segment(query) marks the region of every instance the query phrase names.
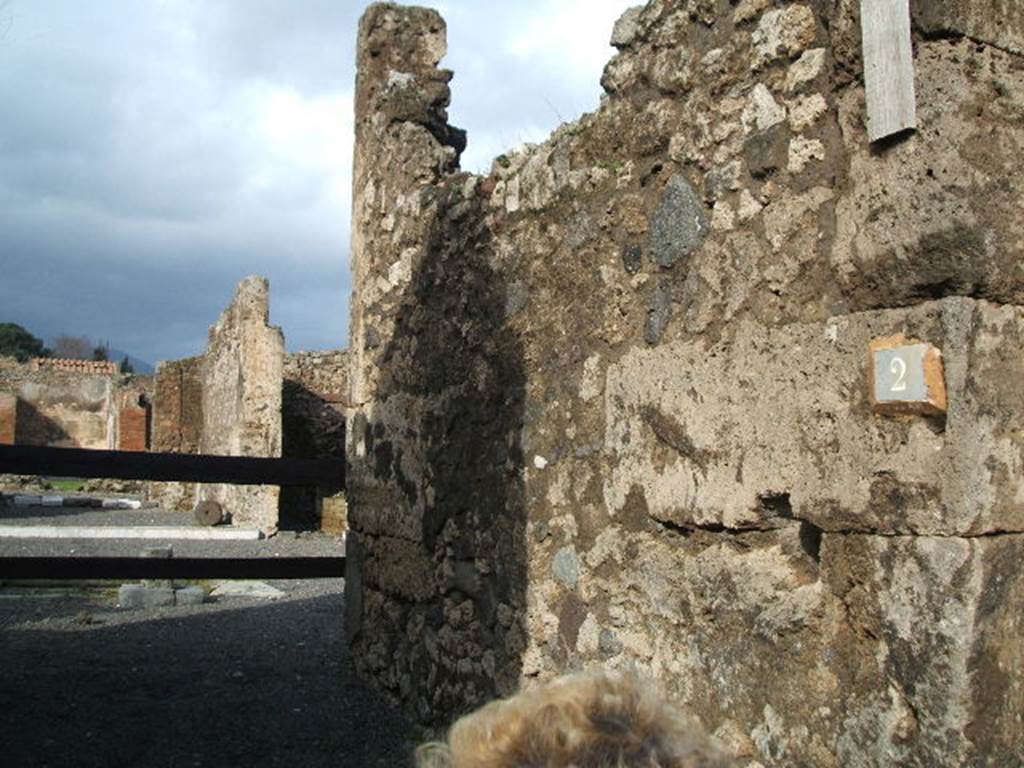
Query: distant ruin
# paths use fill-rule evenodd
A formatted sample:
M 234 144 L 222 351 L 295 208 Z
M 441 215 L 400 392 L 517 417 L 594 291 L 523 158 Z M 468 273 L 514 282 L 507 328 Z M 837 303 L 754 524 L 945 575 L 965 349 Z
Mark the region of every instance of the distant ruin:
M 1024 660 L 1018 634 L 1024 610 L 1024 431 L 1024 218 L 1024 15 L 1017 4 L 992 0 L 912 1 L 918 131 L 871 145 L 866 132 L 857 1 L 655 0 L 627 12 L 615 26 L 601 109 L 559 129 L 546 142 L 500 158 L 486 177 L 458 172 L 465 135 L 447 124 L 450 72 L 436 68 L 446 51 L 445 22 L 434 11 L 379 3 L 367 9 L 359 29 L 354 187 L 351 397 L 347 436 L 350 518 L 345 624 L 360 673 L 422 722 L 439 724 L 497 694 L 586 665 L 638 666 L 654 674 L 747 766 L 1010 765 L 1024 755 Z M 888 408 L 872 372 L 894 344 L 926 355 L 920 407 Z M 946 398 L 925 408 L 937 374 Z
M 201 356 L 161 363 L 154 377 L 119 376 L 113 363 L 40 360 L 28 365 L 0 358 L 0 443 L 101 449 L 146 450 L 169 453 L 306 458 L 343 457 L 348 384 L 346 351 L 285 353 L 282 331 L 269 324 L 269 284 L 265 278 L 249 277 L 239 284 L 232 302 L 210 330 L 208 347 Z M 344 496 L 323 498 L 317 489 L 168 482 L 150 482 L 145 485 L 147 497 L 167 508 L 190 511 L 203 501 L 216 501 L 236 525 L 259 528 L 266 536 L 276 533 L 282 511 L 303 525 L 342 534 L 348 524 Z
M 74 360 L 36 359 L 22 364 L 11 358 L 0 357 L 0 443 L 129 450 L 147 450 L 149 407 L 152 382 L 148 377 L 127 378 L 119 376 L 115 363 Z

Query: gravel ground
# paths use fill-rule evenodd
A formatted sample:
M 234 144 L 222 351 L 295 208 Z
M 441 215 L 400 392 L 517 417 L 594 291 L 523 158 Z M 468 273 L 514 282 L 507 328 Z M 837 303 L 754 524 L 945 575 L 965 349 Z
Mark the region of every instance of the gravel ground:
M 233 596 L 200 606 L 127 611 L 116 607 L 116 584 L 107 589 L 71 585 L 46 589 L 7 585 L 0 589 L 0 760 L 4 766 L 333 766 L 407 766 L 416 739 L 413 728 L 368 690 L 355 676 L 343 642 L 343 581 L 339 579 L 268 581 L 287 595 L 275 601 Z M 337 537 L 301 533 L 252 542 L 172 542 L 176 556 L 229 555 L 265 556 L 337 554 L 344 544 Z M 135 554 L 161 541 L 0 540 L 0 556 L 77 554 L 113 555 Z M 97 514 L 109 524 L 185 524 L 189 516 L 150 509 L 135 512 L 28 508 L 46 523 L 80 525 Z M 0 513 L 5 524 L 11 524 L 9 508 Z M 167 523 L 165 515 L 176 515 L 177 523 Z

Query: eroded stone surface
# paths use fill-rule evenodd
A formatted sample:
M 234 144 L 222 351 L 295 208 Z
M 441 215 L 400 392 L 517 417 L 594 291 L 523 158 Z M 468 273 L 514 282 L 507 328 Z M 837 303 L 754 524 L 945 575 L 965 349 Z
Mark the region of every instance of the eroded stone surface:
M 269 282 L 264 278 L 250 277 L 239 284 L 232 302 L 210 330 L 208 346 L 202 360 L 202 428 L 199 448 L 201 453 L 216 455 L 277 457 L 281 455 L 281 401 L 284 340 L 280 329 L 269 325 Z M 279 487 L 275 486 L 244 486 L 206 483 L 199 489 L 199 500 L 217 500 L 235 525 L 258 527 L 264 533 L 271 534 L 277 531 Z
M 1016 549 L 1024 520 L 1021 433 L 1024 327 L 1019 294 L 1016 85 L 1020 64 L 1009 52 L 971 40 L 916 40 L 922 130 L 902 143 L 871 151 L 864 136 L 857 3 L 718 3 L 657 0 L 632 15 L 602 80 L 607 93 L 599 110 L 559 129 L 544 143 L 499 157 L 486 178 L 457 173 L 437 99 L 429 115 L 387 112 L 389 68 L 434 83 L 431 55 L 409 49 L 433 40 L 441 22 L 432 15 L 376 5 L 363 24 L 389 24 L 395 50 L 361 55 L 355 184 L 352 406 L 348 443 L 351 540 L 346 619 L 359 671 L 417 718 L 437 722 L 493 696 L 590 664 L 641 667 L 659 676 L 747 766 L 969 765 L 1024 749 L 1007 713 L 1019 711 L 1021 657 L 1008 640 L 1021 615 L 1015 577 L 996 578 Z M 869 342 L 900 333 L 942 349 L 949 400 L 946 417 L 873 413 L 867 380 Z M 970 237 L 942 238 L 951 225 Z
M 635 350 L 608 370 L 605 448 L 612 467 L 606 476 L 604 499 L 611 513 L 626 509 L 637 496 L 652 517 L 681 526 L 774 527 L 794 516 L 824 529 L 901 533 L 972 534 L 1024 529 L 1024 498 L 1024 484 L 1010 479 L 1021 467 L 1022 438 L 1000 422 L 1024 406 L 1024 390 L 1007 399 L 1009 381 L 1024 372 L 1015 364 L 996 374 L 992 367 L 1016 356 L 1024 326 L 1024 311 L 963 299 L 952 299 L 916 308 L 850 315 L 818 325 L 792 325 L 772 330 L 745 323 L 719 345 L 675 341 L 652 350 Z M 949 416 L 942 424 L 920 419 L 878 417 L 871 409 L 867 370 L 870 341 L 892 327 L 914 329 L 944 351 L 949 401 Z M 780 520 L 778 509 L 766 501 L 784 494 L 790 506 Z

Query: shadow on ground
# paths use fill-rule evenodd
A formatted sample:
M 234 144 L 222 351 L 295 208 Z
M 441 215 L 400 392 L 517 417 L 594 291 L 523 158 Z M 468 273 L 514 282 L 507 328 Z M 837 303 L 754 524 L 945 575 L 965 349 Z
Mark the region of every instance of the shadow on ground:
M 342 641 L 342 597 L 339 586 L 327 594 L 242 608 L 205 606 L 189 616 L 181 608 L 136 615 L 113 613 L 87 601 L 0 599 L 0 751 L 7 766 L 332 766 L 408 766 L 413 742 L 409 725 L 386 707 L 355 678 Z

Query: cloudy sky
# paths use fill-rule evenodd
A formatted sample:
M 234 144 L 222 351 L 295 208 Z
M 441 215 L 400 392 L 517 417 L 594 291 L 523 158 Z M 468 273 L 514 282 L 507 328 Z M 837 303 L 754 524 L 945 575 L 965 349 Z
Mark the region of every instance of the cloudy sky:
M 283 327 L 289 350 L 335 348 L 347 345 L 350 283 L 349 248 L 354 41 L 362 0 L 0 0 L 0 322 L 17 322 L 48 341 L 58 334 L 84 335 L 153 362 L 201 353 L 207 332 L 242 277 L 257 273 L 271 278 L 271 322 Z M 496 155 L 519 143 L 542 140 L 556 125 L 597 107 L 601 69 L 613 52 L 607 43 L 614 20 L 637 0 L 448 0 L 434 4 L 448 20 L 449 53 L 442 65 L 455 70 L 451 121 L 470 132 L 462 167 L 482 171 Z

